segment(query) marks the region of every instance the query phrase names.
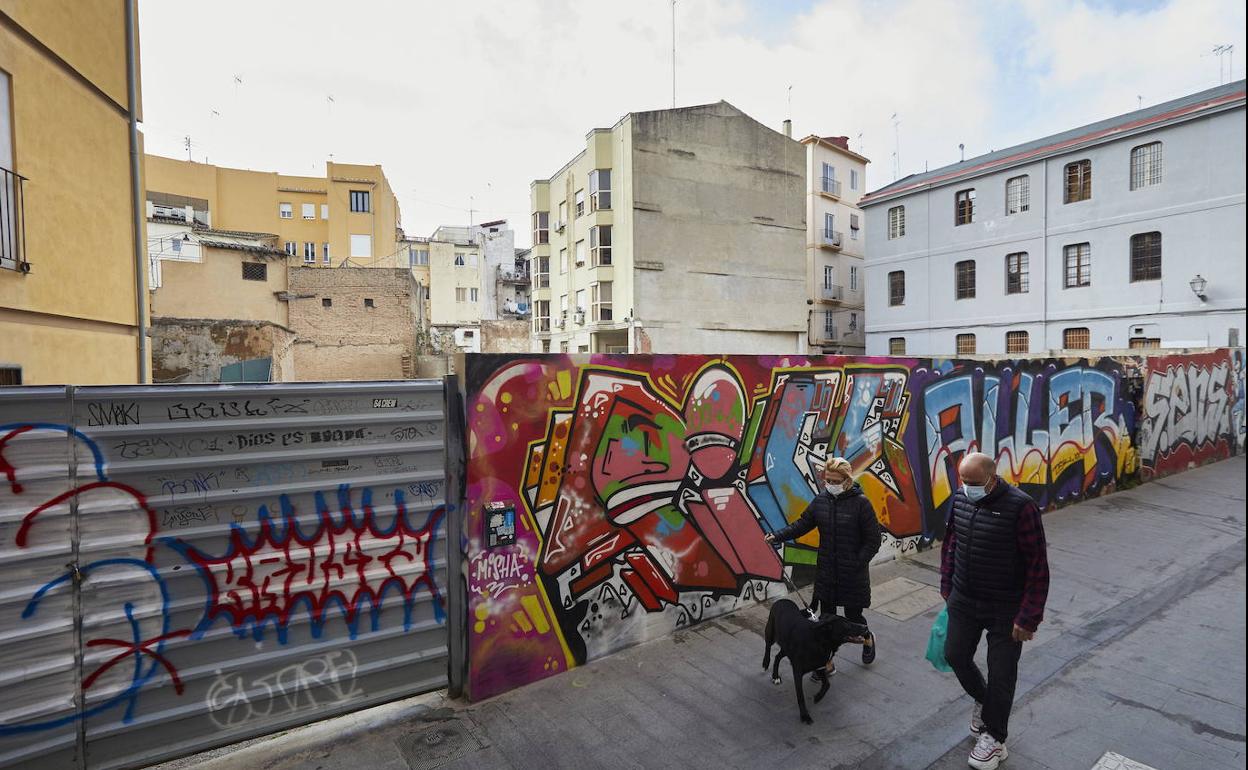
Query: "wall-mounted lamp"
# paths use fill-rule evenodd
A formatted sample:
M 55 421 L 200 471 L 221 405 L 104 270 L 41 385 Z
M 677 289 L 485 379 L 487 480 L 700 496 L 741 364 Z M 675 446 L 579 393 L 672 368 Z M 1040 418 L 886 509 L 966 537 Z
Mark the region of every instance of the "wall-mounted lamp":
M 1188 283 L 1194 294 L 1203 302 L 1207 300 L 1206 289 L 1208 281 L 1198 274 Z

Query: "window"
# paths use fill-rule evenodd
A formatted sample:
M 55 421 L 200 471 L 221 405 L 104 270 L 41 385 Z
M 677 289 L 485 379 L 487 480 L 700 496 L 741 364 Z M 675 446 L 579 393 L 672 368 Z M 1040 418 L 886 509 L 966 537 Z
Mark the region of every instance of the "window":
M 963 299 L 974 298 L 976 294 L 976 266 L 974 260 L 966 260 L 955 263 L 955 299 Z
M 822 166 L 821 188 L 822 192 L 834 195 L 839 195 L 839 184 L 836 180 L 835 175 L 835 169 L 833 165 L 825 162 Z
M 332 307 L 332 299 L 328 297 L 324 297 L 321 301 L 322 307 L 327 308 Z
M 570 346 L 568 340 L 562 340 L 560 343 L 560 352 L 565 354 L 570 351 Z
M 824 218 L 824 231 L 823 235 L 825 241 L 832 241 L 835 236 L 835 218 L 833 213 L 825 213 Z
M 24 178 L 14 173 L 13 142 L 13 122 L 11 92 L 11 79 L 8 73 L 0 69 L 0 268 L 16 269 L 25 264 L 24 214 L 23 193 Z M 21 367 L 0 368 L 0 382 L 11 384 L 21 384 Z M 150 191 L 147 198 L 153 197 Z
M 567 293 L 560 296 L 560 302 L 559 306 L 560 310 L 560 318 L 566 320 L 569 306 Z
M 851 168 L 850 173 L 850 182 L 851 190 L 858 191 L 858 182 L 859 176 L 857 170 Z
M 897 206 L 888 209 L 888 239 L 895 239 L 905 236 L 905 206 Z
M 1069 203 L 1087 200 L 1091 198 L 1091 186 L 1092 176 L 1090 160 L 1085 159 L 1065 165 L 1064 203 Z
M 1085 327 L 1075 327 L 1063 329 L 1063 347 L 1066 349 L 1090 349 L 1090 330 Z
M 297 255 L 297 242 L 285 242 L 285 250 L 288 255 L 293 256 Z
M 536 258 L 536 269 L 533 273 L 533 289 L 549 288 L 550 284 L 549 278 L 550 264 L 550 257 L 542 256 Z
M 823 288 L 829 290 L 833 288 L 834 284 L 834 267 L 830 266 L 824 266 L 823 279 Z
M 575 247 L 575 258 L 577 267 L 585 264 L 586 258 L 586 240 L 581 240 L 576 242 Z
M 613 320 L 612 297 L 612 282 L 601 282 L 591 285 L 592 319 L 596 322 L 609 322 Z
M 575 216 L 579 218 L 585 214 L 585 194 L 583 189 L 575 192 Z
M 534 331 L 537 333 L 546 333 L 550 332 L 550 300 L 539 300 L 534 302 Z
M 304 263 L 315 263 L 316 259 L 316 244 L 311 242 L 305 242 L 304 245 L 303 259 Z
M 15 366 L 0 366 L 0 386 L 18 386 L 22 385 L 22 368 Z
M 835 323 L 833 311 L 828 310 L 824 312 L 824 332 L 825 338 L 830 339 L 835 338 Z
M 889 355 L 906 355 L 906 341 L 904 337 L 895 337 L 889 339 Z
M 1140 281 L 1161 280 L 1161 267 L 1162 249 L 1160 232 L 1149 232 L 1133 235 L 1130 240 L 1130 251 L 1131 269 L 1130 278 L 1132 282 Z
M 560 248 L 560 268 L 561 274 L 567 274 L 569 266 L 568 257 L 568 252 L 567 248 Z
M 1085 287 L 1090 285 L 1090 243 L 1085 243 L 1064 246 L 1065 288 Z
M 956 335 L 956 353 L 961 355 L 976 354 L 976 335 L 972 333 L 964 333 Z
M 365 308 L 375 308 L 375 304 L 373 298 L 364 298 L 363 303 Z
M 591 227 L 590 234 L 591 264 L 595 266 L 612 265 L 612 251 L 611 247 L 612 227 L 608 225 Z
M 410 266 L 427 266 L 429 263 L 429 249 L 411 249 L 410 254 Z
M 331 261 L 330 250 L 330 245 L 327 241 L 323 243 L 322 258 L 324 263 L 328 265 Z
M 858 274 L 858 267 L 854 266 L 850 266 L 850 291 L 857 291 L 859 287 Z
M 329 204 L 320 204 L 320 216 L 322 220 L 329 220 Z
M 586 291 L 582 289 L 575 292 L 575 312 L 582 313 L 586 310 Z
M 850 214 L 850 230 L 852 239 L 858 239 L 860 226 L 859 217 L 857 214 Z
M 465 253 L 454 253 L 454 266 L 458 267 L 462 267 L 466 266 Z
M 356 213 L 369 213 L 371 210 L 371 193 L 368 191 L 361 191 L 353 190 L 349 192 L 349 211 Z
M 889 300 L 889 306 L 895 306 L 904 305 L 905 297 L 905 276 L 904 271 L 893 271 L 888 274 Z
M 467 291 L 467 287 L 457 287 L 455 290 L 455 298 L 456 302 L 466 302 L 468 298 Z
M 1134 337 L 1129 338 L 1129 348 L 1134 349 L 1152 349 L 1161 347 L 1161 338 Z
M 851 334 L 858 330 L 858 312 L 849 312 L 849 319 L 848 330 Z
M 533 223 L 533 245 L 549 244 L 549 212 L 542 211 L 532 213 Z
M 316 205 L 312 203 L 303 203 L 301 206 L 302 219 L 307 220 L 314 220 L 316 217 Z
M 363 257 L 367 258 L 372 256 L 372 246 L 371 235 L 363 234 L 352 234 L 350 237 L 350 257 Z
M 1160 184 L 1162 180 L 1162 142 L 1154 142 L 1133 148 L 1130 155 L 1131 171 L 1130 189 L 1135 190 Z
M 1029 352 L 1029 335 L 1027 331 L 1007 331 L 1006 336 L 1006 352 L 1009 354 L 1025 354 Z
M 611 209 L 611 171 L 607 169 L 597 169 L 590 172 L 590 207 L 591 211 Z
M 478 302 L 479 298 L 479 288 L 469 288 L 469 301 L 474 303 Z
M 559 215 L 558 219 L 561 227 L 567 223 L 567 201 L 559 201 Z
M 293 219 L 293 204 L 284 202 L 279 204 L 279 217 L 282 219 Z
M 1029 255 L 1025 252 L 1006 254 L 1005 260 L 1006 266 L 1006 294 L 1014 294 L 1029 293 Z
M 1008 179 L 1006 183 L 1006 215 L 1014 214 L 1029 211 L 1030 193 L 1029 176 L 1024 175 Z
M 262 263 L 242 262 L 242 279 L 250 281 L 267 281 L 267 264 Z
M 974 222 L 975 195 L 976 194 L 974 189 L 958 191 L 955 195 L 955 226 L 965 225 Z

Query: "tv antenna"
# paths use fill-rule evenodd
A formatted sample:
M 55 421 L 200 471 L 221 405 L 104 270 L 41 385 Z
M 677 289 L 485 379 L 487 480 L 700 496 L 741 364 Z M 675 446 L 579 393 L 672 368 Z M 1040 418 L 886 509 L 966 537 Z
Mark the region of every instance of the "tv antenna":
M 1218 58 L 1219 68 L 1219 83 L 1223 84 L 1233 77 L 1233 45 L 1229 44 L 1222 44 L 1214 47 L 1211 52 Z M 1223 58 L 1225 55 L 1229 61 L 1229 65 L 1226 69 L 1226 76 L 1223 75 Z
M 894 166 L 894 182 L 900 175 L 899 133 L 899 123 L 897 113 L 893 113 L 891 119 L 894 127 L 895 137 L 895 149 L 893 154 Z
M 187 152 L 188 161 L 192 160 L 192 138 L 188 135 L 184 137 L 184 146 Z

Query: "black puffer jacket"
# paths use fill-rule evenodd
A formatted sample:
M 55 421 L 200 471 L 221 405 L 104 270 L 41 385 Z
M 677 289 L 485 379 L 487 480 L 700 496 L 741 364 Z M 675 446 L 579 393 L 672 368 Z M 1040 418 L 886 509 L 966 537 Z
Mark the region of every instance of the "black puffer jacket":
M 777 542 L 798 538 L 817 527 L 819 532 L 819 545 L 813 605 L 817 604 L 823 612 L 832 612 L 834 607 L 869 607 L 871 602 L 869 567 L 870 560 L 878 551 L 882 540 L 876 514 L 858 484 L 854 483 L 849 489 L 835 497 L 825 491 L 817 495 L 798 520 L 774 533 Z
M 1034 503 L 1024 492 L 999 480 L 994 489 L 978 503 L 969 500 L 962 489 L 955 492 L 949 524 L 954 530 L 956 548 L 952 581 L 953 592 L 961 598 L 992 602 L 1017 608 L 1021 600 L 1025 583 L 1025 564 L 1021 556 L 1018 543 L 1018 520 L 1024 509 Z

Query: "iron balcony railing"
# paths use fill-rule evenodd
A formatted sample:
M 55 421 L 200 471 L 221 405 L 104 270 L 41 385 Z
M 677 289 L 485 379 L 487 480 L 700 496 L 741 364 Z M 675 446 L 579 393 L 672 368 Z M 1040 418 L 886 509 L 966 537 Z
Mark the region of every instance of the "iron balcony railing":
M 522 271 L 516 270 L 499 269 L 499 280 L 506 283 L 530 284 L 531 279 L 530 273 L 526 270 Z
M 821 192 L 838 197 L 841 195 L 841 183 L 833 177 L 821 177 Z
M 25 251 L 24 212 L 24 187 L 25 177 L 10 170 L 0 167 L 0 268 L 15 269 L 25 271 L 29 269 Z
M 838 249 L 842 248 L 843 236 L 841 232 L 825 228 L 822 232 L 822 246 Z
M 840 302 L 844 300 L 844 287 L 839 285 L 824 285 L 821 289 L 821 299 L 828 301 Z

